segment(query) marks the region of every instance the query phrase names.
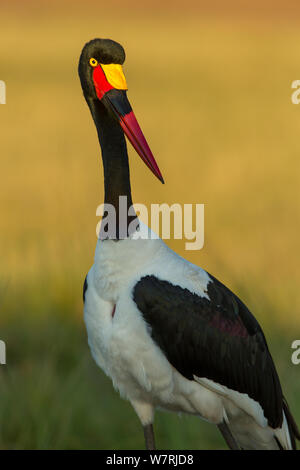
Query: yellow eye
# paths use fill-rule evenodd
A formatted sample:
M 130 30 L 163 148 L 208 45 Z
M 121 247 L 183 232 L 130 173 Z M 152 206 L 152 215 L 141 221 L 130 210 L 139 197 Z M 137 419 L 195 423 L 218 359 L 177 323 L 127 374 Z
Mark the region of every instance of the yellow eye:
M 96 67 L 98 64 L 97 60 L 95 58 L 91 58 L 89 62 L 92 67 Z

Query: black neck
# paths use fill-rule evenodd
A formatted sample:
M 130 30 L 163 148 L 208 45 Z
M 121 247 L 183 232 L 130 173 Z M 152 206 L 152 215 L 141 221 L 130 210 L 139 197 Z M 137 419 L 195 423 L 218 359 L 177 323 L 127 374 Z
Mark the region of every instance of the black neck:
M 99 141 L 101 147 L 104 173 L 105 198 L 104 203 L 114 206 L 116 213 L 116 238 L 119 238 L 120 229 L 120 224 L 127 227 L 136 216 L 127 217 L 129 207 L 132 206 L 132 202 L 129 167 L 127 148 L 124 134 L 120 125 L 117 121 L 106 109 L 99 101 L 92 100 L 88 102 L 97 130 Z M 126 196 L 127 202 L 126 214 L 119 210 L 119 196 Z M 126 222 L 122 219 L 126 215 Z

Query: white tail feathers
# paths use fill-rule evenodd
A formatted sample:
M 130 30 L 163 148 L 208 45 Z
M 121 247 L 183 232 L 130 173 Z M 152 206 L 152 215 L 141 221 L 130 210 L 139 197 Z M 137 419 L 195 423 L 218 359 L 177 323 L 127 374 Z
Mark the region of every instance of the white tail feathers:
M 282 427 L 275 430 L 274 434 L 278 441 L 281 446 L 282 446 L 283 450 L 292 450 L 293 448 L 291 440 L 290 432 L 286 416 L 284 412 L 283 413 L 283 420 Z

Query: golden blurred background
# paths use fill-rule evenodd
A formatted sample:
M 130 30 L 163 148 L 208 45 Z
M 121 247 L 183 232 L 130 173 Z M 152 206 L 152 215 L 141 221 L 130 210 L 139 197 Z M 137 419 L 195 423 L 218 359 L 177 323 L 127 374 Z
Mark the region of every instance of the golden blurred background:
M 113 390 L 110 382 L 94 364 L 89 354 L 82 317 L 82 286 L 85 275 L 92 264 L 96 240 L 96 208 L 103 200 L 103 172 L 96 132 L 82 94 L 77 73 L 78 58 L 84 43 L 95 37 L 110 37 L 125 46 L 127 57 L 124 68 L 129 88 L 129 98 L 166 181 L 164 186 L 159 183 L 130 148 L 131 178 L 134 202 L 143 203 L 205 203 L 205 247 L 200 251 L 184 251 L 184 241 L 167 241 L 170 246 L 192 262 L 201 265 L 231 288 L 244 300 L 263 326 L 287 396 L 299 422 L 300 367 L 291 363 L 291 341 L 300 339 L 299 234 L 300 107 L 291 103 L 292 82 L 300 77 L 299 42 L 300 3 L 291 1 L 215 2 L 177 1 L 153 2 L 50 1 L 2 1 L 0 7 L 0 79 L 7 83 L 7 105 L 0 105 L 1 199 L 0 338 L 7 343 L 7 366 L 0 366 L 0 448 L 143 448 L 143 435 L 133 411 Z M 197 419 L 157 413 L 158 447 L 163 448 L 221 448 L 225 446 L 215 429 Z

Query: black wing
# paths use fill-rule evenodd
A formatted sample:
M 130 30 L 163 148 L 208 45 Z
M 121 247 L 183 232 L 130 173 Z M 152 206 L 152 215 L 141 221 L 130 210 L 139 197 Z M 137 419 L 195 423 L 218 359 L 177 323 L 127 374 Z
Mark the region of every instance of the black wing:
M 145 276 L 134 287 L 133 298 L 144 318 L 151 328 L 152 338 L 162 350 L 172 365 L 186 378 L 192 380 L 194 375 L 210 379 L 233 390 L 247 394 L 261 405 L 270 426 L 276 428 L 282 424 L 283 416 L 283 398 L 279 379 L 262 330 L 257 321 L 240 299 L 221 283 L 211 276 L 207 288 L 209 300 L 192 293 L 188 290 L 152 276 Z

